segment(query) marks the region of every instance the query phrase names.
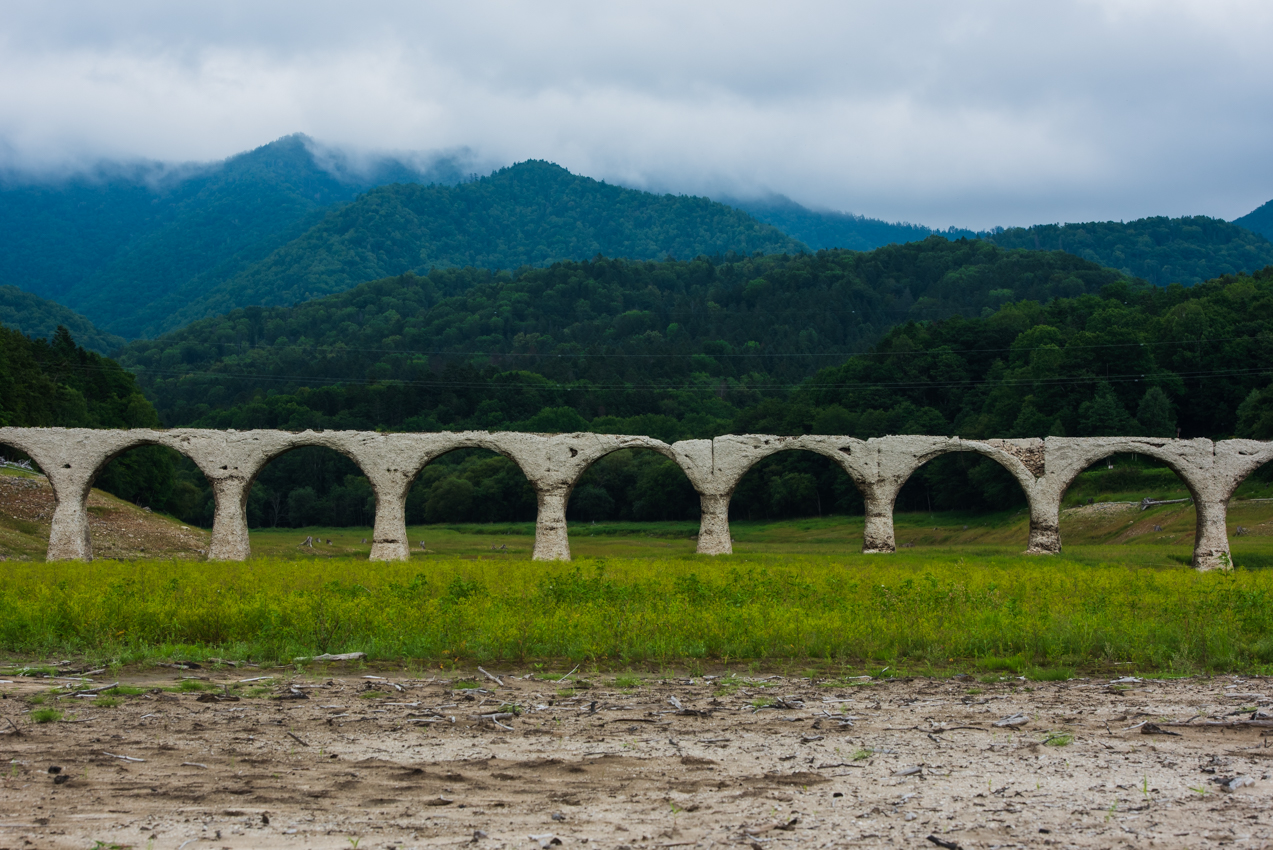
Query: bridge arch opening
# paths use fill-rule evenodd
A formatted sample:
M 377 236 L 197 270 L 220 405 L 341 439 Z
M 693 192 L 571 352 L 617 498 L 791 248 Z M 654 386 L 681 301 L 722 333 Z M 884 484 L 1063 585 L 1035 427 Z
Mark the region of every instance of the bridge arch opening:
M 375 493 L 367 477 L 353 459 L 337 450 L 323 445 L 303 444 L 289 447 L 273 455 L 256 471 L 245 494 L 245 511 L 248 528 L 252 531 L 253 554 L 294 555 L 368 555 L 376 507 Z
M 853 478 L 834 460 L 818 452 L 806 449 L 791 448 L 780 450 L 756 461 L 739 480 L 730 499 L 729 515 L 732 534 L 746 548 L 749 544 L 763 546 L 777 534 L 787 541 L 813 543 L 830 535 L 837 540 L 849 535 L 860 535 L 865 508 L 864 497 Z M 778 532 L 774 522 L 795 523 L 789 530 Z
M 460 447 L 432 458 L 416 474 L 409 488 L 406 501 L 406 518 L 409 549 L 412 557 L 434 554 L 460 556 L 496 553 L 503 557 L 529 557 L 533 549 L 537 508 L 536 494 L 528 478 L 516 461 L 491 449 L 476 447 Z
M 153 557 L 200 558 L 207 555 L 214 509 L 211 486 L 202 472 L 192 460 L 174 449 L 153 443 L 137 443 L 112 456 L 95 471 L 87 501 L 89 541 L 94 558 L 129 559 Z
M 701 501 L 696 490 L 678 463 L 654 448 L 635 447 L 615 450 L 595 460 L 576 480 L 567 503 L 566 517 L 573 556 L 632 555 L 641 549 L 694 551 L 701 513 Z
M 1164 460 L 1139 452 L 1112 452 L 1095 460 L 1069 482 L 1061 497 L 1060 534 L 1063 546 L 1118 545 L 1158 546 L 1167 549 L 1164 556 L 1177 563 L 1190 564 L 1197 533 L 1196 495 L 1185 478 Z
M 54 504 L 53 490 L 39 465 L 26 453 L 10 443 L 0 443 L 0 554 L 11 559 L 38 560 L 43 558 L 48 547 Z
M 1015 474 L 994 456 L 972 449 L 945 452 L 927 460 L 910 473 L 893 503 L 894 544 L 898 550 L 920 546 L 975 545 L 1014 545 L 1020 540 L 1028 541 L 1030 516 L 1027 493 Z

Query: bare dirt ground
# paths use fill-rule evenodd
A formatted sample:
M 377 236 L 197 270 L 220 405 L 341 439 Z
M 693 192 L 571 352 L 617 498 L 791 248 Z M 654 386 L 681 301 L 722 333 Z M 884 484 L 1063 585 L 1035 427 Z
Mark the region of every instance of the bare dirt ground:
M 182 525 L 169 517 L 161 516 L 99 490 L 92 489 L 88 501 L 90 533 L 95 556 L 106 558 L 170 557 L 183 558 L 201 557 L 205 554 L 210 536 L 207 531 Z M 0 559 L 41 560 L 48 541 L 54 502 L 52 489 L 43 475 L 0 474 Z
M 48 696 L 56 681 L 14 678 L 0 703 L 6 771 L 0 786 L 0 847 L 275 848 L 544 847 L 585 845 L 612 848 L 747 846 L 755 848 L 860 846 L 965 847 L 1266 846 L 1273 838 L 1271 749 L 1256 710 L 1273 702 L 1273 681 L 1231 678 L 1112 683 L 1107 679 L 1046 683 L 911 679 L 852 684 L 772 676 L 646 678 L 637 684 L 601 674 L 567 692 L 558 681 L 496 670 L 504 686 L 470 672 L 481 688 L 460 689 L 460 673 L 352 672 L 337 665 L 320 674 L 283 670 L 151 670 L 118 677 L 148 690 L 108 706 L 93 698 Z M 203 676 L 193 681 L 240 687 L 241 700 L 167 691 L 184 676 Z M 28 699 L 40 693 L 64 715 L 61 722 L 34 724 Z M 1017 714 L 1020 725 L 995 726 Z

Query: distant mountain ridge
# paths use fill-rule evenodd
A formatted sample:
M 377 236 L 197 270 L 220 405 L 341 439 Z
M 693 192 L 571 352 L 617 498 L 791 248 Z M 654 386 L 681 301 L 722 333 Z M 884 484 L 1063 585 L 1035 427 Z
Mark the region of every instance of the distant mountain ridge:
M 935 233 L 951 239 L 978 237 L 974 231 L 953 227 L 939 230 L 907 222 L 889 222 L 851 213 L 808 208 L 780 194 L 771 194 L 760 198 L 746 199 L 721 198 L 723 202 L 749 213 L 761 221 L 772 225 L 816 250 L 839 248 L 860 251 L 869 251 L 890 244 L 901 244 L 922 240 Z
M 1273 241 L 1273 200 L 1270 200 L 1250 213 L 1236 219 L 1232 223 L 1262 235 Z
M 1229 274 L 1252 273 L 1273 264 L 1273 243 L 1263 236 L 1235 224 L 1204 216 L 1178 218 L 1150 217 L 1128 222 L 1097 222 L 1037 225 L 1027 228 L 998 229 L 980 234 L 981 238 L 1008 249 L 1062 250 L 1160 286 L 1176 283 L 1191 285 Z
M 57 181 L 12 174 L 0 175 L 0 282 L 58 301 L 89 316 L 97 324 L 127 336 L 135 336 L 160 322 L 174 307 L 264 257 L 317 222 L 332 205 L 347 202 L 374 185 L 403 179 L 457 182 L 464 177 L 456 160 L 439 159 L 423 169 L 389 158 L 369 161 L 363 169 L 319 150 L 309 138 L 296 134 L 215 164 L 171 167 L 156 163 L 106 164 L 93 172 Z
M 395 184 L 376 188 L 325 216 L 318 224 L 268 257 L 171 313 L 160 327 L 168 329 L 249 304 L 273 305 L 294 303 L 349 289 L 364 282 L 407 273 L 427 273 L 430 269 L 471 266 L 490 270 L 538 266 L 601 255 L 635 260 L 688 259 L 701 255 L 804 252 L 807 246 L 729 206 L 699 197 L 650 194 L 578 176 L 550 162 L 528 161 L 498 171 L 487 177 L 457 185 Z
M 126 341 L 121 337 L 101 331 L 85 317 L 59 304 L 8 285 L 0 285 L 0 323 L 35 339 L 53 339 L 59 326 L 67 328 L 75 342 L 86 349 L 101 354 L 109 354 L 123 346 Z
M 974 233 L 807 208 L 781 195 L 722 203 L 705 198 L 652 194 L 575 175 L 551 163 L 531 160 L 479 177 L 468 152 L 427 159 L 380 157 L 359 162 L 296 134 L 212 165 L 112 164 L 61 181 L 0 172 L 0 287 L 6 284 L 79 311 L 77 338 L 101 351 L 112 345 L 113 336 L 150 337 L 241 306 L 292 304 L 398 274 L 458 267 L 509 269 L 603 256 L 636 260 L 812 251 L 834 248 L 864 251 L 933 237 L 982 239 L 1007 248 L 1062 250 L 1162 286 L 1175 281 L 1189 285 L 1224 274 L 1255 271 L 1273 263 L 1273 243 L 1242 224 L 1273 231 L 1273 201 L 1232 224 L 1205 217 L 1044 225 Z M 41 306 L 39 323 L 9 319 L 10 324 L 42 335 L 49 311 Z
M 817 250 L 835 248 L 864 250 L 922 240 L 931 235 L 986 240 L 1010 249 L 1064 250 L 1088 260 L 1142 278 L 1160 286 L 1175 282 L 1191 285 L 1227 274 L 1252 273 L 1273 263 L 1273 201 L 1233 223 L 1203 216 L 1173 218 L 1153 217 L 1127 222 L 1096 222 L 1038 225 L 976 232 L 955 227 L 939 230 L 904 222 L 893 223 L 849 213 L 809 209 L 779 194 L 757 199 L 728 201 Z

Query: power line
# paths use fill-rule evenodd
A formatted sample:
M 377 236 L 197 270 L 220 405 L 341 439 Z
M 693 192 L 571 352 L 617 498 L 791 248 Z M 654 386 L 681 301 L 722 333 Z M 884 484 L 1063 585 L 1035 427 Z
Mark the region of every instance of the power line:
M 1188 380 L 1227 376 L 1268 374 L 1273 371 L 1273 366 L 1243 369 L 1172 372 L 1159 376 L 1139 372 L 1116 375 L 1079 375 L 1070 377 L 1007 379 L 992 380 L 971 378 L 964 381 L 943 382 L 921 381 L 892 381 L 833 383 L 815 383 L 811 378 L 797 382 L 737 383 L 731 386 L 725 383 L 726 379 L 713 379 L 711 384 L 651 384 L 577 382 L 573 384 L 551 383 L 539 385 L 510 385 L 487 381 L 459 381 L 404 379 L 349 379 L 325 381 L 311 377 L 295 375 L 268 375 L 199 371 L 155 370 L 155 374 L 165 374 L 178 377 L 201 376 L 259 381 L 298 382 L 302 387 L 351 385 L 360 386 L 383 385 L 469 389 L 479 388 L 489 391 L 550 391 L 584 392 L 599 390 L 647 390 L 720 392 L 724 390 L 773 390 L 806 387 L 810 389 L 973 389 L 985 386 L 1052 386 L 1138 382 L 1158 379 L 1169 380 L 1173 377 Z
M 748 358 L 802 358 L 831 357 L 845 358 L 863 356 L 889 357 L 903 355 L 930 355 L 941 353 L 930 349 L 917 349 L 910 351 L 886 351 L 872 350 L 800 353 L 796 352 L 713 354 L 703 352 L 660 354 L 656 353 L 598 352 L 550 353 L 526 352 L 493 352 L 367 348 L 338 345 L 316 345 L 312 346 L 290 345 L 281 349 L 271 345 L 260 344 L 248 347 L 247 351 L 284 351 L 315 352 L 322 351 L 399 354 L 405 356 L 433 356 L 483 358 L 502 358 L 517 357 L 551 359 L 593 358 L 602 359 L 638 358 L 655 359 L 671 359 L 704 356 L 727 359 Z M 1142 348 L 1179 345 L 1197 345 L 1246 340 L 1260 340 L 1258 335 L 1186 340 L 1146 341 L 1139 342 L 1059 345 L 1060 351 L 1126 348 Z M 994 348 L 952 348 L 951 353 L 962 354 L 1012 352 L 1024 353 L 1042 350 L 1045 346 L 1018 348 L 1009 346 Z M 206 343 L 205 345 L 232 345 L 232 343 Z M 129 368 L 147 370 L 145 366 L 137 365 Z

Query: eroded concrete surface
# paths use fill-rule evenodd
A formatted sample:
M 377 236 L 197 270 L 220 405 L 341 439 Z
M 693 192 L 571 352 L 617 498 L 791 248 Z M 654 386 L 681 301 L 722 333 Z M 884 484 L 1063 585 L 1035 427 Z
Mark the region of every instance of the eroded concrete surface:
M 1230 678 L 1112 682 L 1108 678 L 1049 683 L 914 679 L 859 682 L 725 673 L 709 678 L 684 674 L 626 679 L 594 673 L 566 682 L 520 670 L 490 668 L 502 685 L 478 674 L 268 670 L 243 668 L 215 672 L 168 670 L 120 676 L 147 691 L 108 708 L 92 698 L 45 699 L 65 714 L 64 722 L 35 725 L 24 700 L 54 683 L 19 680 L 0 704 L 6 772 L 0 782 L 0 847 L 300 848 L 554 847 L 654 848 L 659 847 L 931 847 L 930 835 L 959 848 L 1268 846 L 1273 837 L 1270 722 L 1249 718 L 1273 705 L 1269 680 Z M 246 696 L 234 702 L 163 690 L 193 680 Z M 994 725 L 1017 715 L 1020 725 Z
M 377 500 L 372 560 L 407 559 L 405 503 L 413 479 L 428 462 L 454 449 L 479 448 L 501 453 L 519 465 L 536 492 L 538 508 L 534 557 L 543 560 L 570 559 L 565 512 L 573 488 L 589 466 L 612 451 L 643 448 L 664 454 L 679 465 L 701 498 L 702 523 L 697 550 L 702 554 L 730 554 L 728 502 L 742 477 L 760 460 L 781 451 L 806 450 L 831 458 L 851 477 L 866 501 L 863 552 L 894 552 L 893 506 L 902 486 L 925 462 L 951 452 L 975 452 L 998 462 L 1018 480 L 1030 505 L 1029 554 L 1060 552 L 1059 513 L 1062 496 L 1077 475 L 1094 463 L 1114 453 L 1138 453 L 1162 460 L 1184 480 L 1198 509 L 1193 565 L 1200 569 L 1229 568 L 1230 556 L 1225 523 L 1228 499 L 1246 476 L 1273 457 L 1273 444 L 1246 440 L 1173 440 L 1126 437 L 973 441 L 933 436 L 892 436 L 868 440 L 831 436 L 734 435 L 669 444 L 644 436 L 494 432 L 402 433 L 330 431 L 297 433 L 274 431 L 30 429 L 0 427 L 0 441 L 30 455 L 47 475 L 57 497 L 47 558 L 84 560 L 93 556 L 85 501 L 94 479 L 110 460 L 136 445 L 165 445 L 191 458 L 212 483 L 216 504 L 209 558 L 240 561 L 250 555 L 245 501 L 253 480 L 270 460 L 300 446 L 323 446 L 350 456 L 369 479 Z

